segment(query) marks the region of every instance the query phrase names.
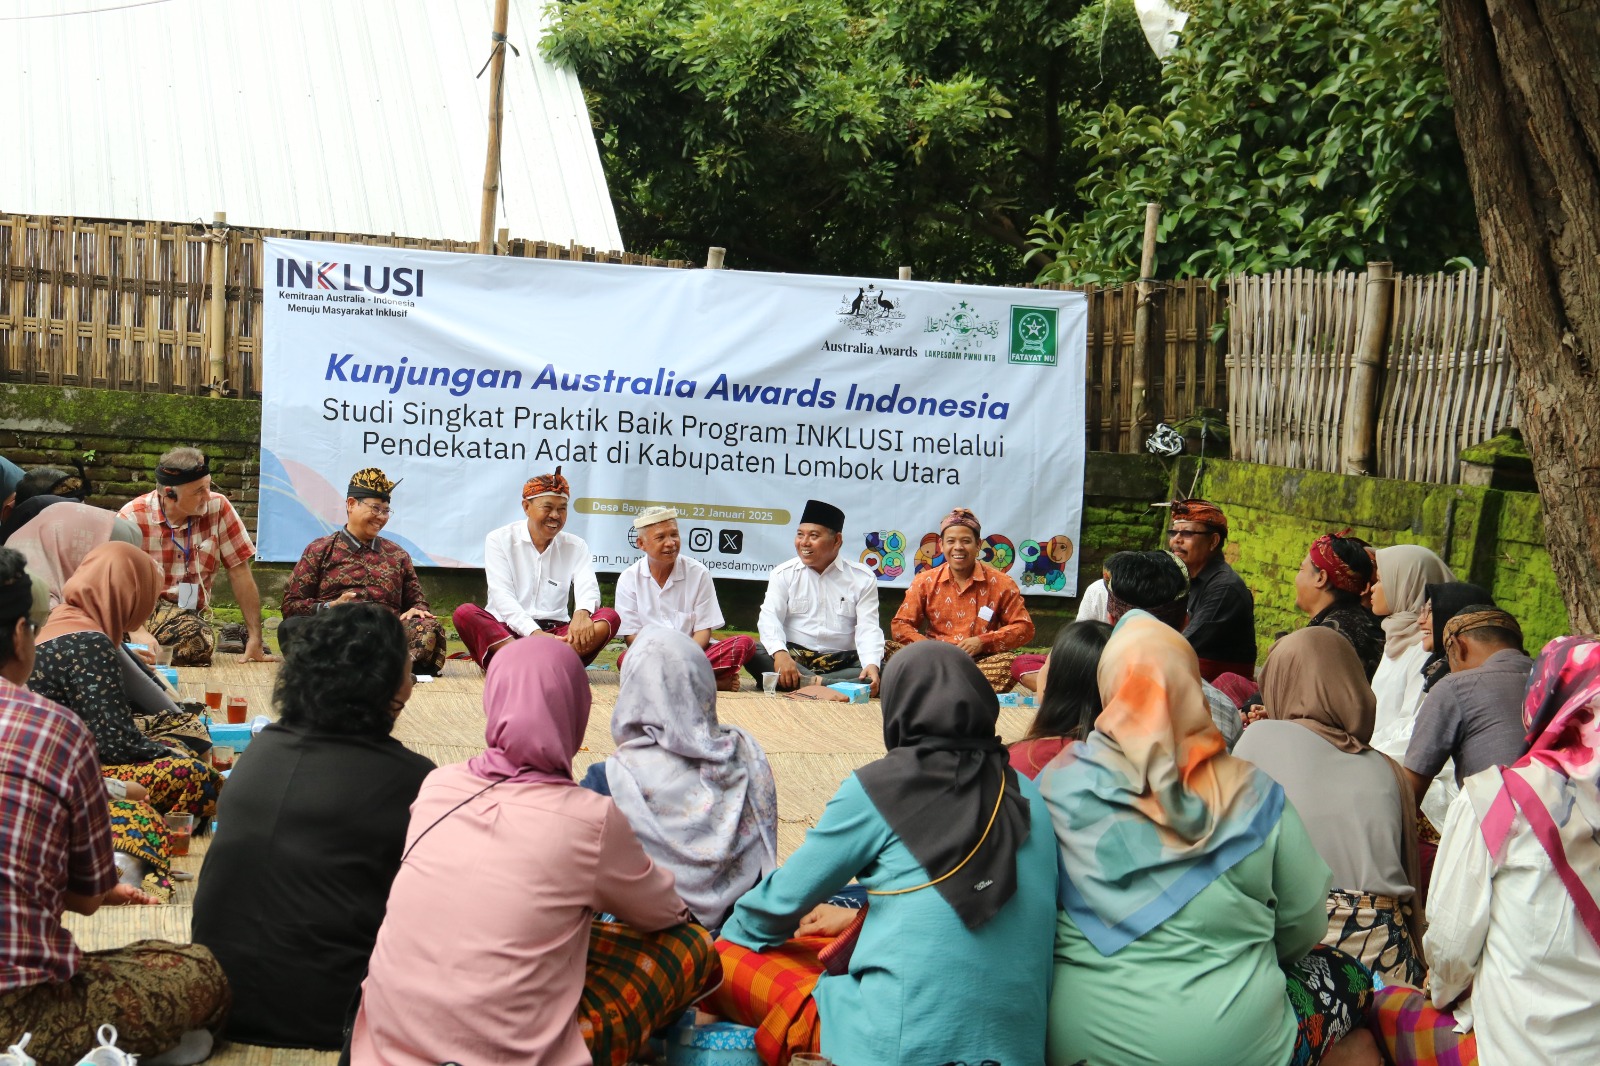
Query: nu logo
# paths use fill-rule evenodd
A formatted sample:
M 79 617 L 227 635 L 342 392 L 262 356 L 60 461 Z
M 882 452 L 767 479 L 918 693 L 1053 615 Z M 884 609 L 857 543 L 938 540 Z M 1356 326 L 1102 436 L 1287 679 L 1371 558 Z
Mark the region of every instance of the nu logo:
M 348 263 L 301 261 L 279 257 L 276 261 L 276 282 L 279 289 L 314 289 L 385 294 L 396 297 L 423 297 L 425 270 L 418 268 L 400 268 L 364 266 Z

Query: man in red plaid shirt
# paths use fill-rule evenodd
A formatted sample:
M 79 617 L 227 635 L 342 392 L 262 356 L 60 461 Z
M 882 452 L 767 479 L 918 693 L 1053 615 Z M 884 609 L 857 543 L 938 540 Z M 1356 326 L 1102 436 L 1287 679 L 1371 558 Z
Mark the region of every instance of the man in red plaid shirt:
M 162 568 L 168 583 L 148 624 L 149 631 L 162 645 L 174 647 L 173 664 L 183 666 L 209 666 L 215 644 L 209 612 L 213 579 L 219 567 L 226 570 L 247 631 L 244 661 L 272 661 L 263 645 L 260 594 L 249 564 L 256 551 L 243 523 L 227 498 L 213 491 L 207 458 L 197 448 L 181 447 L 162 455 L 156 471 L 157 489 L 127 503 L 118 514 L 139 526 L 145 550 Z
M 0 825 L 0 915 L 0 1044 L 28 1037 L 26 1052 L 43 1063 L 75 1062 L 95 1044 L 95 1030 L 102 1022 L 114 1021 L 122 1049 L 146 1057 L 178 1047 L 210 1047 L 209 1030 L 221 1024 L 230 1000 L 223 970 L 205 947 L 149 940 L 118 949 L 84 953 L 60 920 L 64 910 L 89 916 L 103 905 L 157 903 L 133 885 L 120 883 L 114 860 L 107 797 L 92 733 L 76 714 L 24 688 L 35 662 L 34 632 L 48 611 L 48 592 L 29 578 L 21 553 L 0 547 L 0 810 L 6 811 Z

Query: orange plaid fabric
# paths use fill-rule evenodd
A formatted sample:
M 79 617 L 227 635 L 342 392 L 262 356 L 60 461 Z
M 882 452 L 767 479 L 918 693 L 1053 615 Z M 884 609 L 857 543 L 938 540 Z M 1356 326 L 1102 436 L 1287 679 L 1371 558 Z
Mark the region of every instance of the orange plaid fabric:
M 1426 1066 L 1478 1066 L 1475 1033 L 1458 1034 L 1454 1031 L 1455 1019 L 1451 1014 L 1437 1010 L 1423 993 L 1405 986 L 1393 985 L 1375 993 L 1369 1015 L 1369 1026 L 1391 1061 Z
M 820 1025 L 812 993 L 824 970 L 817 953 L 833 941 L 828 937 L 797 938 L 760 953 L 719 938 L 715 945 L 722 962 L 723 984 L 703 1004 L 705 1009 L 738 1024 L 756 1027 L 756 1049 L 765 1066 L 786 1066 L 793 1053 L 818 1051 L 820 1046 Z

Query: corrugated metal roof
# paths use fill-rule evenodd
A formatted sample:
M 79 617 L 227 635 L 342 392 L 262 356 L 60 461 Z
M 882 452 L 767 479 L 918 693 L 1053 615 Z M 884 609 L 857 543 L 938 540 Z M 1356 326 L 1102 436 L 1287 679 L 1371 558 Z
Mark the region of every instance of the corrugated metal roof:
M 0 94 L 7 120 L 0 157 L 0 209 L 13 212 L 183 221 L 227 211 L 232 224 L 476 240 L 487 133 L 488 74 L 475 77 L 489 55 L 493 0 L 0 0 Z M 507 35 L 522 55 L 507 54 L 502 201 L 497 224 L 520 237 L 620 249 L 621 239 L 577 77 L 542 60 L 537 46 L 544 0 L 513 0 Z

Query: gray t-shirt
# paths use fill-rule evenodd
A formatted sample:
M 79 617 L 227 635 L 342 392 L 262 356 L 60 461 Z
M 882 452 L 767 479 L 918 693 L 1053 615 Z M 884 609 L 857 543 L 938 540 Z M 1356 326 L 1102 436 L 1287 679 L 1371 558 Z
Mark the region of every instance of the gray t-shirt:
M 1470 671 L 1450 673 L 1434 685 L 1419 708 L 1403 765 L 1421 776 L 1436 777 L 1447 761 L 1453 758 L 1457 783 L 1486 769 L 1513 763 L 1522 755 L 1526 735 L 1522 719 L 1523 703 L 1532 661 L 1528 655 L 1508 648 L 1491 655 L 1482 665 Z

